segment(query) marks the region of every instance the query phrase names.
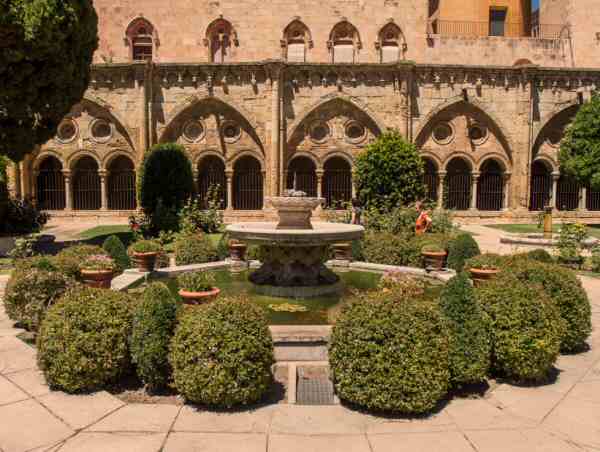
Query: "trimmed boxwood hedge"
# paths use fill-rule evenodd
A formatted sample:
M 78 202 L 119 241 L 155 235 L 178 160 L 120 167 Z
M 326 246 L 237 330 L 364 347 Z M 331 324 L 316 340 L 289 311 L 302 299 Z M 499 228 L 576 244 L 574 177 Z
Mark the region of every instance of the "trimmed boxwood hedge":
M 368 262 L 380 264 L 407 266 L 415 266 L 420 267 L 422 262 L 421 249 L 426 238 L 405 234 L 395 234 L 384 232 L 370 232 L 365 235 L 362 243 L 361 252 L 363 258 Z
M 218 256 L 217 250 L 208 236 L 202 233 L 193 233 L 191 234 L 182 234 L 178 235 L 174 243 L 174 249 L 176 265 L 185 265 L 205 263 L 217 260 Z
M 509 275 L 503 275 L 476 288 L 476 297 L 491 318 L 492 354 L 492 368 L 501 375 L 518 381 L 541 380 L 546 377 L 559 355 L 561 338 L 564 333 L 565 325 L 557 308 L 540 286 L 532 284 L 526 284 Z
M 136 367 L 137 374 L 141 381 L 145 383 L 150 390 L 159 389 L 167 385 L 171 376 L 171 368 L 168 361 L 168 355 L 169 345 L 175 329 L 178 306 L 177 302 L 166 285 L 158 282 L 150 285 L 144 290 L 141 301 L 137 306 L 134 314 L 130 345 L 132 361 Z
M 113 259 L 117 266 L 117 270 L 121 272 L 131 267 L 131 261 L 126 248 L 122 241 L 115 235 L 110 235 L 104 242 L 102 246 L 103 250 Z
M 97 389 L 118 379 L 129 367 L 128 337 L 131 330 L 133 303 L 129 295 L 114 291 L 80 286 L 69 291 L 54 305 L 48 311 L 37 336 L 38 363 L 51 387 L 71 393 Z
M 94 255 L 105 255 L 107 254 L 101 247 L 93 245 L 76 245 L 64 249 L 57 255 L 53 259 L 54 264 L 59 271 L 73 278 L 80 279 L 79 266 L 87 257 Z
M 432 410 L 447 393 L 450 381 L 448 334 L 437 302 L 419 298 L 396 298 L 393 291 L 365 294 L 344 307 L 332 331 L 329 353 L 329 359 L 336 392 L 341 399 L 374 410 L 404 413 L 422 413 Z
M 568 353 L 580 351 L 585 347 L 585 342 L 592 331 L 591 318 L 591 305 L 586 293 L 575 273 L 571 270 L 558 265 L 548 264 L 532 260 L 518 259 L 506 266 L 504 271 L 511 274 L 525 283 L 541 285 L 558 309 L 562 318 L 567 324 L 561 339 L 561 351 Z
M 274 362 L 273 344 L 265 315 L 259 307 L 242 298 L 223 298 L 204 306 L 192 308 L 182 315 L 170 347 L 169 361 L 173 369 L 174 386 L 186 400 L 211 406 L 230 407 L 259 401 L 272 384 L 271 366 Z
M 440 295 L 440 305 L 448 326 L 449 336 L 449 359 L 452 384 L 457 386 L 484 381 L 490 367 L 491 349 L 490 320 L 487 314 L 476 300 L 473 287 L 467 274 L 463 272 L 449 280 Z
M 470 234 L 464 233 L 459 234 L 450 241 L 448 247 L 448 256 L 447 261 L 448 267 L 458 272 L 462 271 L 467 260 L 480 254 L 481 254 L 478 244 Z

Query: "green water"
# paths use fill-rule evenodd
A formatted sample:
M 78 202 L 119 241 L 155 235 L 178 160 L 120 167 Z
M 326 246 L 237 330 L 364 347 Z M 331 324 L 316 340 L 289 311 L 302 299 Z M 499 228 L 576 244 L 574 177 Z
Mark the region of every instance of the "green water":
M 254 291 L 253 284 L 248 281 L 248 272 L 233 273 L 228 270 L 213 271 L 216 279 L 216 286 L 221 289 L 221 296 L 236 295 L 245 295 L 254 303 L 264 309 L 270 324 L 275 325 L 322 325 L 333 324 L 342 306 L 352 298 L 354 294 L 376 288 L 381 277 L 378 273 L 351 271 L 337 273 L 344 284 L 344 289 L 342 293 L 310 298 L 293 298 L 275 297 L 258 294 Z M 163 278 L 153 280 L 164 282 L 175 296 L 179 298 L 178 292 L 179 288 L 175 278 Z M 436 291 L 436 286 L 428 289 Z M 131 290 L 140 291 L 140 287 Z

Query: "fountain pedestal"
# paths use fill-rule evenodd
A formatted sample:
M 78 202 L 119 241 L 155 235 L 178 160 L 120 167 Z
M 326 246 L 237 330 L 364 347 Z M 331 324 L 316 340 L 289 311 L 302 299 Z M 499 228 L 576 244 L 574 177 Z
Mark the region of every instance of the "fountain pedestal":
M 250 281 L 254 283 L 257 292 L 273 296 L 300 297 L 317 296 L 337 292 L 342 289 L 338 276 L 326 267 L 325 263 L 329 258 L 329 252 L 331 243 L 348 242 L 362 238 L 364 231 L 363 226 L 333 223 L 310 223 L 312 210 L 323 201 L 319 198 L 291 196 L 285 197 L 271 198 L 271 202 L 279 213 L 279 223 L 246 223 L 227 226 L 227 233 L 234 239 L 259 245 L 261 267 L 249 276 Z

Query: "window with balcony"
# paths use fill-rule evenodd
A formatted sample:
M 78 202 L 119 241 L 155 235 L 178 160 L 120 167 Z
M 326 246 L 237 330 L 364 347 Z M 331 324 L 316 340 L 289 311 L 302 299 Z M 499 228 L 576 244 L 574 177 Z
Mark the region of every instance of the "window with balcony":
M 502 9 L 490 8 L 489 36 L 505 36 L 505 34 L 507 11 L 506 9 Z

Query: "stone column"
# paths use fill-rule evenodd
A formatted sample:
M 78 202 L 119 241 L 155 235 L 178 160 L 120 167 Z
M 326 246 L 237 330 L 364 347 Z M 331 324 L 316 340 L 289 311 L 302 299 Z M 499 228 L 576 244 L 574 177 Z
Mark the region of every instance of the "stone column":
M 552 207 L 552 209 L 557 209 L 557 205 L 558 185 L 558 181 L 560 177 L 560 173 L 558 172 L 553 172 L 552 175 L 552 190 L 550 202 L 550 207 Z
M 108 210 L 108 202 L 107 179 L 107 171 L 105 170 L 100 170 L 99 172 L 101 188 L 101 210 L 104 211 Z
M 19 163 L 13 163 L 13 179 L 14 193 L 14 197 L 17 199 L 21 199 L 22 195 L 21 186 L 21 177 L 22 179 L 20 165 Z
M 508 172 L 503 174 L 504 186 L 503 209 L 504 210 L 510 210 L 511 206 L 511 174 L 512 173 Z
M 266 197 L 266 189 L 265 189 L 267 185 L 266 186 L 267 180 L 266 176 L 266 172 L 264 169 L 261 171 L 263 186 L 263 194 L 262 207 L 263 211 L 266 207 L 267 209 L 266 201 L 268 197 L 267 195 Z M 278 194 L 278 192 L 275 192 L 275 194 Z
M 227 197 L 226 210 L 232 210 L 233 206 L 233 188 L 232 184 L 233 172 L 232 170 L 226 170 L 225 174 L 226 174 L 227 193 Z
M 199 183 L 199 172 L 196 166 L 196 169 L 193 169 L 193 183 L 194 191 L 195 195 L 199 195 L 199 188 L 200 190 Z
M 25 160 L 24 160 L 18 163 L 20 174 L 20 192 L 21 196 L 20 197 L 25 200 L 28 196 L 27 183 L 27 177 L 25 164 Z
M 73 203 L 71 185 L 71 171 L 69 170 L 63 170 L 63 174 L 65 187 L 65 202 L 66 200 L 65 210 L 73 210 Z
M 36 169 L 31 171 L 31 189 L 32 193 L 31 196 L 33 204 L 37 207 L 38 207 L 38 198 L 37 200 L 38 188 L 37 183 L 39 174 L 39 170 Z
M 316 171 L 317 181 L 317 197 L 323 197 L 323 185 L 322 187 L 323 182 L 324 170 L 321 169 Z
M 285 182 L 281 180 L 283 173 L 281 166 L 283 165 L 280 142 L 281 114 L 281 109 L 282 73 L 280 64 L 273 64 L 269 67 L 271 83 L 271 142 L 270 163 L 269 172 L 271 177 L 270 186 L 264 185 L 264 193 L 273 196 L 277 196 L 283 191 Z
M 438 171 L 437 175 L 438 177 L 437 198 L 437 208 L 439 209 L 443 209 L 444 205 L 443 206 L 444 196 L 444 183 L 447 172 L 445 171 Z
M 470 210 L 476 210 L 477 206 L 477 198 L 478 184 L 480 176 L 480 172 L 474 172 L 473 174 L 472 172 L 471 191 L 471 195 Z

